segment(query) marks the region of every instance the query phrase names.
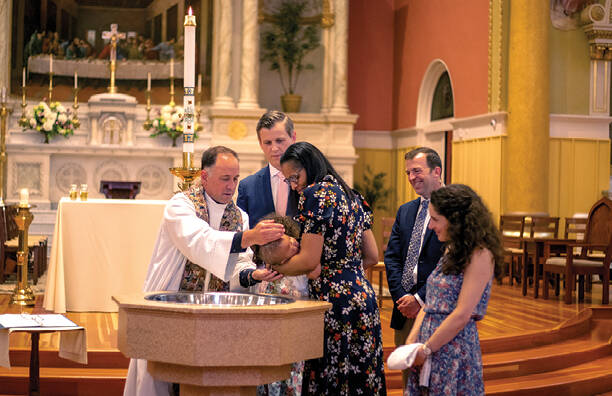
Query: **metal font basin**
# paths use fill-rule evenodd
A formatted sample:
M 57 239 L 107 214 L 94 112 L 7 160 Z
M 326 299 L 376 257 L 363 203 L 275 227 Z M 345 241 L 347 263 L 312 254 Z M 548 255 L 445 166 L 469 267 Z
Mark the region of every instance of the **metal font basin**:
M 224 306 L 257 306 L 270 305 L 287 304 L 295 301 L 291 298 L 283 297 L 279 296 L 242 293 L 218 292 L 168 292 L 166 293 L 157 293 L 145 296 L 146 300 L 171 303 Z

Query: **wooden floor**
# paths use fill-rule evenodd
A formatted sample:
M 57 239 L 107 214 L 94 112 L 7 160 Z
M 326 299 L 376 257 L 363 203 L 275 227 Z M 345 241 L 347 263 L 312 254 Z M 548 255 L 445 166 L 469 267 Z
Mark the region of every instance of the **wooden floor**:
M 591 293 L 586 293 L 585 303 L 563 304 L 561 296 L 553 296 L 548 300 L 534 299 L 532 288 L 527 296 L 522 296 L 520 286 L 508 286 L 507 282 L 503 285 L 494 284 L 486 316 L 478 325 L 480 337 L 483 342 L 494 341 L 498 338 L 520 335 L 539 330 L 551 329 L 567 319 L 574 317 L 586 307 L 599 307 L 601 300 L 601 285 L 595 284 Z M 90 359 L 89 369 L 95 361 L 100 361 L 99 366 L 107 370 L 106 376 L 114 376 L 114 383 L 105 382 L 107 388 L 105 394 L 120 394 L 123 382 L 122 377 L 126 371 L 127 361 L 117 352 L 117 341 L 118 315 L 114 313 L 67 313 L 67 317 L 87 329 L 87 342 Z M 56 358 L 59 345 L 59 333 L 41 334 L 40 340 L 41 362 L 45 359 L 51 362 L 46 372 L 49 377 L 47 386 L 54 390 L 65 387 L 63 392 L 51 394 L 98 394 L 91 389 L 100 388 L 99 381 L 103 380 L 96 371 L 77 373 L 80 367 L 68 365 L 63 359 Z M 10 384 L 14 392 L 0 392 L 10 394 L 24 393 L 24 381 L 27 376 L 28 352 L 30 345 L 29 335 L 23 333 L 15 333 L 10 336 L 11 360 L 15 368 L 7 371 L 14 373 L 15 379 L 9 379 L 4 382 L 0 377 L 0 384 Z M 389 326 L 392 309 L 391 299 L 384 299 L 381 311 L 384 350 L 387 355 L 394 348 L 393 333 Z M 35 308 L 22 308 L 8 305 L 10 294 L 0 294 L 0 313 L 16 313 L 21 312 L 44 313 L 42 306 L 42 296 L 37 296 Z M 387 373 L 387 381 L 390 395 L 401 394 L 401 383 L 399 373 Z M 76 390 L 66 388 L 75 381 L 75 376 L 80 377 L 79 383 L 87 382 L 82 377 L 89 376 L 86 390 Z M 59 379 L 50 378 L 59 375 L 63 369 L 64 375 Z M 44 378 L 41 369 L 41 386 Z
M 528 331 L 550 328 L 575 315 L 585 307 L 600 306 L 601 300 L 601 285 L 595 284 L 592 293 L 586 293 L 585 302 L 568 305 L 564 304 L 561 298 L 553 295 L 547 300 L 533 298 L 531 288 L 527 297 L 522 297 L 520 286 L 508 286 L 507 282 L 503 285 L 494 284 L 486 316 L 478 325 L 480 338 L 484 339 L 522 333 Z M 116 333 L 118 326 L 118 315 L 114 313 L 76 313 L 70 312 L 65 315 L 74 322 L 87 329 L 87 338 L 88 350 L 113 350 L 117 348 Z M 384 299 L 381 311 L 381 316 L 383 335 L 383 343 L 385 347 L 393 347 L 393 333 L 389 326 L 392 310 L 392 303 L 390 299 Z M 10 298 L 10 294 L 0 294 L 0 313 L 18 313 L 21 309 L 25 312 L 42 313 L 46 312 L 42 307 L 42 296 L 37 296 L 37 305 L 33 308 L 24 308 L 8 305 Z M 57 349 L 59 345 L 59 333 L 41 334 L 40 343 L 40 349 Z M 29 347 L 29 335 L 22 333 L 11 335 L 10 343 L 11 347 Z

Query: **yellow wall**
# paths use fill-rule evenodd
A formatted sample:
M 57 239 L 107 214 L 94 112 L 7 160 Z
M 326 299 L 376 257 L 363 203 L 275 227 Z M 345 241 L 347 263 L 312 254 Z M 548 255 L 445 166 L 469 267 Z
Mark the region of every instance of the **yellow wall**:
M 453 183 L 460 183 L 469 185 L 481 196 L 491 212 L 495 221 L 498 221 L 501 211 L 502 171 L 504 137 L 490 137 L 485 138 L 453 142 L 452 151 L 452 174 L 451 179 Z
M 608 190 L 610 177 L 610 141 L 604 140 L 550 138 L 549 143 L 548 211 L 551 216 L 570 217 L 577 213 L 588 213 L 589 209 L 601 196 L 602 191 Z M 496 221 L 505 210 L 502 206 L 502 193 L 513 186 L 504 186 L 502 167 L 505 145 L 505 137 L 487 138 L 453 142 L 453 154 L 452 177 L 453 183 L 469 184 L 484 200 L 493 214 Z M 521 158 L 510 157 L 508 163 L 512 164 Z M 561 227 L 565 224 L 561 220 Z
M 549 178 L 549 211 L 552 216 L 569 217 L 576 213 L 588 213 L 591 207 L 602 195 L 602 191 L 609 189 L 610 171 L 610 140 L 550 138 L 549 167 L 550 171 Z
M 359 157 L 354 167 L 354 183 L 363 184 L 363 175 L 368 164 L 374 175 L 380 172 L 385 172 L 387 175 L 385 179 L 385 187 L 391 189 L 391 194 L 384 204 L 387 210 L 378 209 L 374 210 L 374 221 L 373 230 L 380 251 L 382 247 L 382 231 L 380 228 L 380 221 L 381 217 L 394 217 L 398 207 L 394 205 L 396 192 L 395 183 L 396 173 L 395 159 L 393 150 L 381 149 L 363 149 L 357 148 L 356 152 Z
M 557 114 L 589 114 L 590 59 L 587 38 L 583 30 L 579 28 L 575 30 L 567 31 L 558 30 L 549 22 L 550 92 L 550 113 Z

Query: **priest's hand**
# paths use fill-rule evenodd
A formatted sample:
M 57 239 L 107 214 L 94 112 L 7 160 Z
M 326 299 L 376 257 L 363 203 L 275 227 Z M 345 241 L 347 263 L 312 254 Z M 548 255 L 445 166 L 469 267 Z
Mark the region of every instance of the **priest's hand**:
M 252 229 L 245 231 L 243 234 L 241 245 L 243 249 L 255 244 L 262 245 L 281 238 L 284 234 L 284 225 L 276 223 L 272 220 L 262 220 Z
M 284 276 L 283 275 L 272 269 L 264 268 L 266 269 L 258 269 L 252 272 L 252 278 L 259 281 L 265 281 L 270 282 L 275 281 L 282 278 Z

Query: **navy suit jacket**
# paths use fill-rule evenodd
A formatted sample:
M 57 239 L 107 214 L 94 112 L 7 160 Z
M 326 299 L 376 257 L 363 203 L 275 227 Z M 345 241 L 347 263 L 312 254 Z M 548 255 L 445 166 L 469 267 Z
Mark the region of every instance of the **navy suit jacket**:
M 410 290 L 405 290 L 401 283 L 407 253 L 421 198 L 416 199 L 404 204 L 399 208 L 385 252 L 384 260 L 389 288 L 394 304 L 391 321 L 391 327 L 398 330 L 402 329 L 406 321 L 406 317 L 397 309 L 397 300 L 406 294 L 418 294 L 422 301 L 426 301 L 426 280 L 436 266 L 443 252 L 443 243 L 439 241 L 436 234 L 430 229 L 426 230 L 418 261 L 417 278 L 417 284 Z
M 236 202 L 237 206 L 246 212 L 249 217 L 249 227 L 253 228 L 261 218 L 271 213 L 275 212 L 274 201 L 272 195 L 269 166 L 266 166 L 254 174 L 247 177 L 240 181 L 238 188 L 238 196 Z M 297 214 L 297 193 L 290 188 L 287 206 L 287 215 L 290 216 Z

